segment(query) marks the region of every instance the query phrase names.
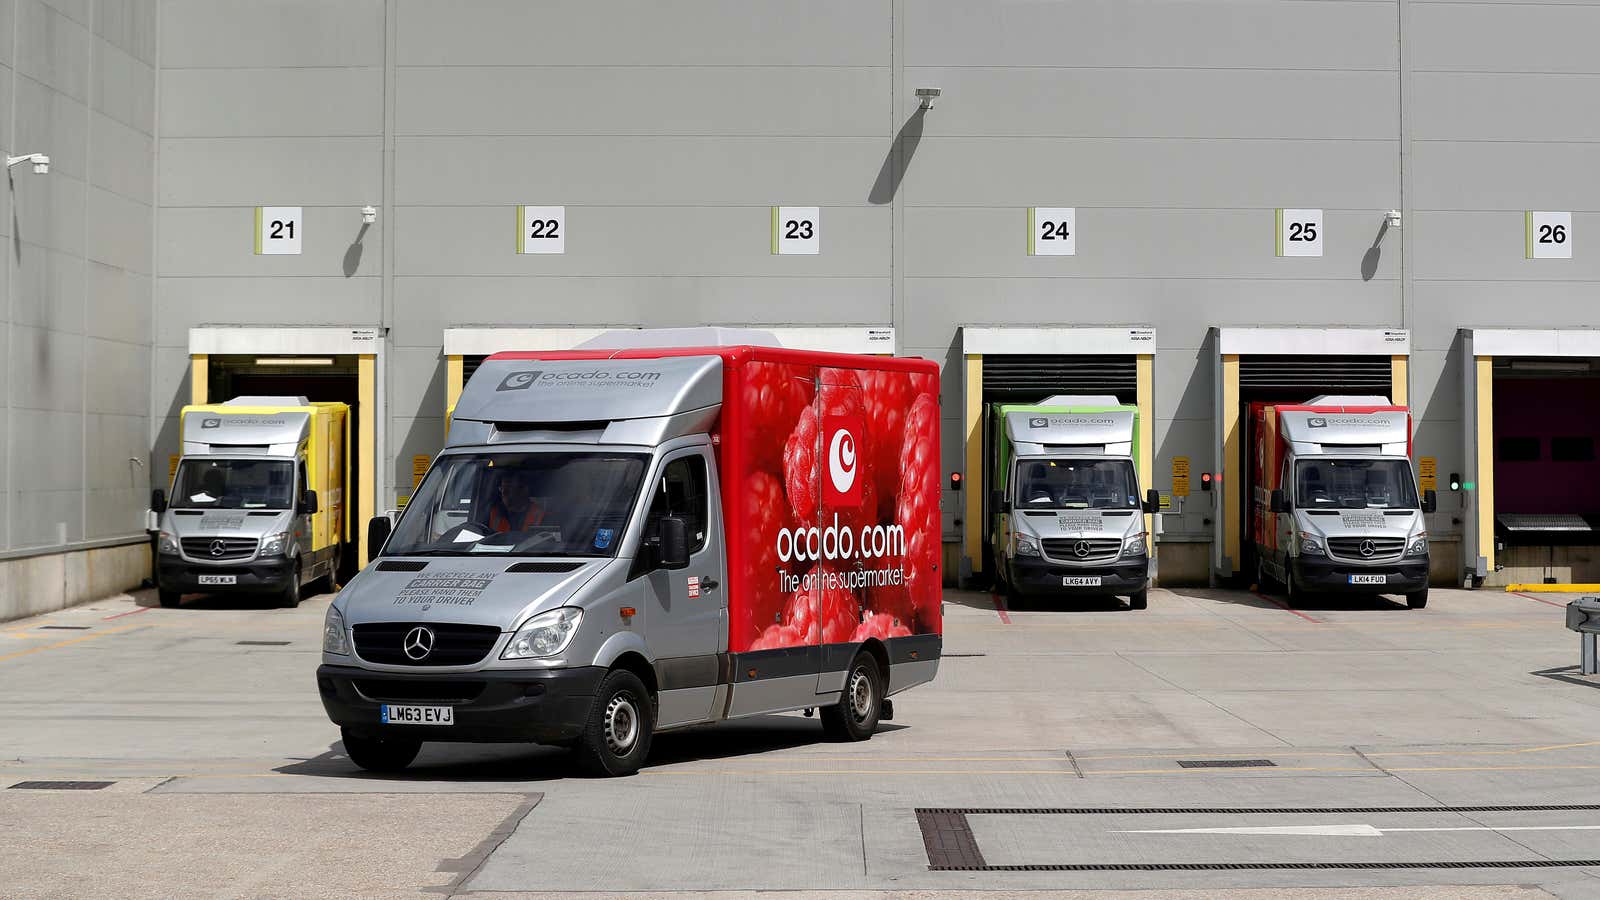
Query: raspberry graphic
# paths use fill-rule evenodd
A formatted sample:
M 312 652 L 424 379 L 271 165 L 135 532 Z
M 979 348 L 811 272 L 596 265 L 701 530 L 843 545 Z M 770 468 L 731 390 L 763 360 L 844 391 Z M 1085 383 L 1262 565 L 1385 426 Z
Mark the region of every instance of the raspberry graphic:
M 837 643 L 846 641 L 861 620 L 861 606 L 854 594 L 837 582 L 830 584 L 837 572 L 821 573 L 815 599 L 809 591 L 798 591 L 791 597 L 788 620 L 811 642 Z M 820 642 L 817 631 L 820 622 Z
M 800 633 L 790 625 L 775 624 L 767 628 L 749 647 L 749 651 L 776 649 L 803 645 L 805 643 Z
M 862 401 L 866 430 L 873 449 L 871 460 L 871 481 L 877 482 L 879 509 L 876 514 L 878 521 L 893 519 L 895 498 L 899 488 L 899 461 L 905 433 L 904 426 L 906 415 L 914 398 L 912 377 L 917 377 L 927 382 L 932 379 L 928 376 L 911 376 L 905 373 L 882 371 L 865 371 L 858 373 L 863 389 Z
M 822 369 L 821 374 L 822 385 L 815 402 L 801 413 L 783 448 L 783 467 L 786 492 L 797 519 L 804 523 L 817 522 L 822 493 L 820 481 L 822 467 L 820 428 L 822 420 L 829 416 L 862 416 L 860 383 L 854 371 L 842 369 Z M 857 437 L 857 459 L 872 459 L 871 442 L 866 434 Z
M 911 635 L 911 631 L 907 628 L 894 616 L 884 613 L 879 613 L 871 616 L 858 626 L 850 637 L 850 641 L 857 642 L 872 638 L 886 639 L 894 637 L 903 637 Z
M 778 473 L 782 471 L 785 438 L 794 427 L 802 411 L 810 405 L 812 391 L 810 375 L 804 367 L 768 362 L 755 361 L 746 364 L 741 400 L 748 415 L 743 428 L 745 441 L 752 458 L 752 468 Z
M 901 486 L 896 502 L 896 523 L 904 530 L 906 549 L 904 560 L 905 586 L 917 624 L 921 629 L 934 630 L 938 629 L 940 584 L 937 568 L 941 551 L 940 490 L 938 471 L 938 438 L 939 408 L 932 394 L 922 394 L 917 397 L 906 417 L 904 443 L 900 460 Z
M 789 507 L 778 479 L 767 472 L 757 471 L 746 477 L 742 499 L 745 527 L 748 537 L 741 571 L 743 579 L 742 597 L 746 600 L 736 612 L 730 639 L 731 646 L 736 649 L 760 636 L 763 631 L 774 624 L 785 599 L 779 587 L 777 540 L 779 531 L 789 524 Z

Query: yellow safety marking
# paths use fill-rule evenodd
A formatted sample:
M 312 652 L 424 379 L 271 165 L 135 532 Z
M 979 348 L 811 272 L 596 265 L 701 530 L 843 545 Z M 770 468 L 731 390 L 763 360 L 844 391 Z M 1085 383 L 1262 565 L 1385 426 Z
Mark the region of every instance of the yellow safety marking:
M 17 658 L 41 651 L 60 648 L 96 638 L 138 628 L 147 627 L 147 622 L 116 627 L 106 630 L 83 635 L 53 644 L 38 647 L 34 647 L 11 654 L 0 656 L 0 661 L 4 661 Z
M 1366 752 L 1363 754 L 1370 757 L 1381 756 L 1424 755 L 1498 755 L 1536 753 L 1595 746 L 1600 745 L 1600 740 L 1568 744 L 1521 748 L 1489 750 L 1468 750 L 1386 751 Z
M 1586 583 L 1578 584 L 1510 584 L 1505 587 L 1506 592 L 1517 592 L 1572 593 L 1581 593 L 1600 592 L 1600 584 Z

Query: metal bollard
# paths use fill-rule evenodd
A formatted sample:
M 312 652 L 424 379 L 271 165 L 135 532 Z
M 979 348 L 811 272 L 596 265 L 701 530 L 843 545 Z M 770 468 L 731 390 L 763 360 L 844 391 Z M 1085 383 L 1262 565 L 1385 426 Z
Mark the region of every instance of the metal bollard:
M 1581 672 L 1585 675 L 1600 674 L 1600 648 L 1597 648 L 1597 638 L 1600 638 L 1600 597 L 1582 597 L 1567 604 L 1566 627 L 1580 634 L 1581 657 Z

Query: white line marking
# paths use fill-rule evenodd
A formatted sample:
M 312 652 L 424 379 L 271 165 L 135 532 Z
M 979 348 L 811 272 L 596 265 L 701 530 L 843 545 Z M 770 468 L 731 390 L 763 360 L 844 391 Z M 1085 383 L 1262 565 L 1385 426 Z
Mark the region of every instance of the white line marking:
M 1477 831 L 1500 832 L 1531 831 L 1575 831 L 1600 830 L 1600 825 L 1508 826 L 1500 826 L 1380 828 L 1369 824 L 1335 824 L 1328 825 L 1237 827 L 1196 828 L 1186 829 L 1112 831 L 1117 834 L 1207 834 L 1297 836 L 1345 836 L 1380 837 L 1390 833 L 1411 832 L 1458 832 Z

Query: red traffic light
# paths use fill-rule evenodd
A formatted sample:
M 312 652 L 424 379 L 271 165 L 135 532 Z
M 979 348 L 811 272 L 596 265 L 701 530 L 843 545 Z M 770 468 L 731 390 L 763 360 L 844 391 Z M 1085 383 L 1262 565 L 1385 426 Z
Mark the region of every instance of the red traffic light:
M 961 472 L 955 471 L 950 474 L 950 489 L 954 491 L 959 491 L 962 485 L 963 477 Z
M 1202 472 L 1200 478 L 1201 489 L 1204 491 L 1208 491 L 1212 489 L 1212 483 L 1213 477 L 1211 472 Z

